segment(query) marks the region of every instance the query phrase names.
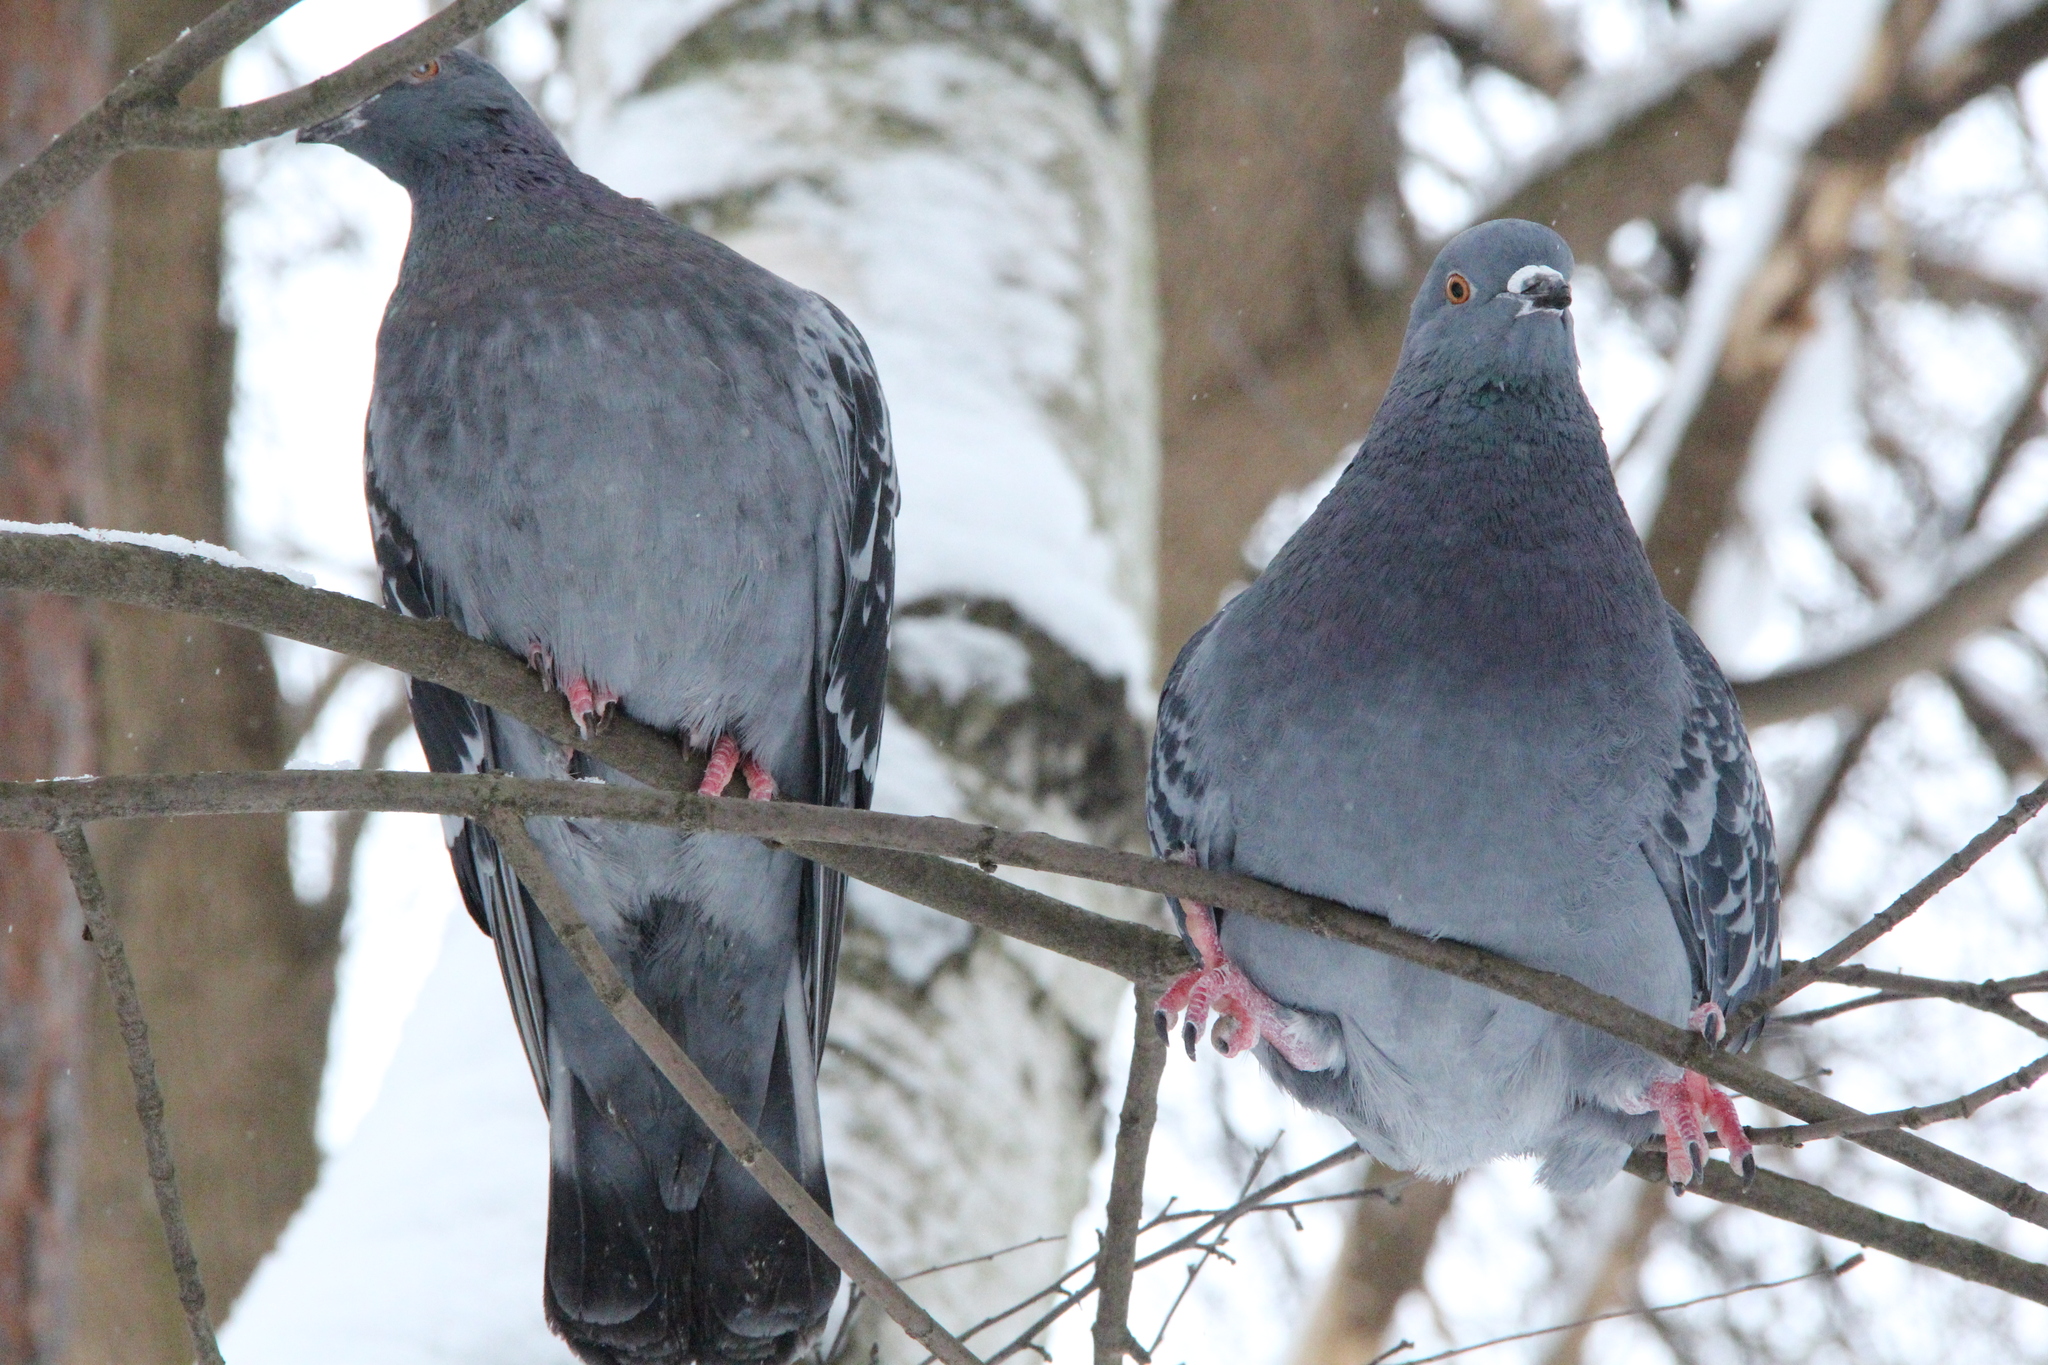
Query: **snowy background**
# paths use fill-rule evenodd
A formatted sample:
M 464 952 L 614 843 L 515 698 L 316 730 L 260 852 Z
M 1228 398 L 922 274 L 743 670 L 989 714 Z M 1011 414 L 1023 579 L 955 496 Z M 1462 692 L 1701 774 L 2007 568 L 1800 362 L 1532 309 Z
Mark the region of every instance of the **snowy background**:
M 537 1362 L 569 1359 L 539 1320 L 546 1134 L 485 942 L 461 914 L 434 819 L 376 815 L 350 868 L 331 868 L 330 822 L 300 816 L 293 827 L 293 875 L 310 894 L 338 875 L 355 879 L 318 1135 L 329 1158 L 318 1189 L 229 1316 L 223 1347 L 234 1362 Z M 360 436 L 376 322 L 404 245 L 405 196 L 351 156 L 279 140 L 224 157 L 231 202 L 227 307 L 240 339 L 231 453 L 236 548 L 310 572 L 324 587 L 375 596 L 360 488 Z M 1854 347 L 1849 298 L 1833 292 L 1777 397 L 1741 499 L 1744 533 L 1711 564 L 1701 628 L 1734 675 L 1754 675 L 1869 628 L 1875 608 L 1815 541 L 1807 506 L 1820 499 L 1860 527 L 1890 587 L 1943 581 L 1953 562 L 1886 538 L 1911 522 L 1909 476 L 1873 450 L 1856 397 L 1875 382 L 1916 415 L 1921 468 L 1955 498 L 2027 381 L 2027 341 L 1993 315 L 1902 301 L 1883 370 Z M 1092 532 L 1088 498 L 1139 496 L 1063 475 L 1023 440 L 1006 460 L 1015 482 L 961 484 L 937 451 L 1001 438 L 1009 372 L 984 372 L 949 403 L 925 403 L 919 388 L 982 319 L 873 272 L 858 243 L 835 257 L 771 216 L 734 244 L 841 301 L 874 342 L 903 450 L 905 599 L 941 586 L 1007 594 L 1148 705 L 1143 537 L 1120 544 Z M 1870 0 L 1800 4 L 1752 111 L 1730 185 L 1694 204 L 1705 251 L 1683 322 L 1633 304 L 1655 243 L 1627 228 L 1574 281 L 1585 377 L 1638 516 L 1654 506 L 1676 419 L 1695 401 L 1737 292 L 1783 217 L 1799 150 L 1838 108 L 1881 8 Z M 2015 791 L 1938 684 L 1904 688 L 1803 873 L 1786 915 L 1788 956 L 1813 952 L 2003 810 Z M 1566 1208 L 1535 1188 L 1526 1163 L 1501 1163 L 1464 1180 L 1420 1293 L 1405 1303 L 1395 1329 L 1425 1352 L 1570 1318 L 1582 1288 L 1558 1268 L 1618 1233 L 1640 1195 L 1628 1180 Z M 1877 1257 L 1851 1275 L 1733 1299 L 1702 1358 L 1739 1360 L 1745 1333 L 1768 1338 L 1780 1359 L 1921 1360 L 2048 1355 L 2048 1312 Z M 1171 1310 L 1162 1362 L 1284 1361 L 1341 1237 L 1344 1204 L 1248 1220 L 1190 1284 L 1184 1257 L 1140 1277 L 1132 1323 L 1146 1345 Z M 1890 193 L 1891 210 L 2007 279 L 2048 285 L 2048 171 L 2034 133 L 2048 120 L 2048 81 L 1952 119 Z M 1227 1063 L 1169 1063 L 1147 1206 L 1213 1207 L 1233 1200 L 1262 1153 L 1265 1178 L 1346 1145 L 1341 1129 L 1284 1102 L 1249 1063 Z M 1422 42 L 1411 54 L 1402 101 L 1409 207 L 1431 232 L 1455 230 L 1494 183 L 1562 127 L 1558 105 L 1508 78 L 1464 81 L 1448 50 Z M 2025 1062 L 2031 1044 L 2005 1026 L 1933 1002 L 1845 1016 L 1816 1040 L 1781 1029 L 1767 1060 L 1800 1076 L 1824 1050 L 1830 1092 L 1870 1110 L 1946 1096 Z M 2023 835 L 1871 955 L 1872 964 L 1972 979 L 2040 965 L 2047 900 L 2040 836 Z M 1804 1271 L 1849 1249 L 1697 1199 L 1651 1240 L 1645 1290 L 1654 1302 Z M 417 21 L 424 7 L 406 0 L 306 0 L 228 64 L 226 98 L 239 103 L 303 81 Z M 742 115 L 701 94 L 621 113 L 706 140 L 696 160 L 632 160 L 633 138 L 592 134 L 591 168 L 634 194 L 689 199 L 762 148 L 741 137 Z M 2048 1257 L 2048 1238 L 1834 1143 L 1768 1160 L 1895 1212 Z M 878 165 L 863 194 L 918 208 L 875 216 L 871 230 L 913 234 L 926 254 L 1016 209 L 934 162 L 921 180 Z M 606 79 L 601 51 L 569 73 L 532 5 L 500 26 L 492 51 L 571 135 L 607 112 L 576 102 Z M 1090 288 L 1062 255 L 1030 260 L 1024 233 L 998 318 L 1028 368 L 1085 364 L 1043 299 Z M 2048 1182 L 2039 1100 L 2021 1096 L 1937 1138 L 2037 1184 Z M 1796 831 L 1811 784 L 1845 735 L 1825 717 L 1758 734 L 1782 830 Z M 1559 6 L 1597 70 L 1627 71 L 1670 37 L 1639 5 L 1586 0 Z M 363 735 L 400 693 L 394 677 L 357 670 L 294 761 L 355 762 Z M 2026 446 L 1970 544 L 1992 544 L 2048 509 L 2048 441 Z M 897 726 L 883 755 L 883 796 L 900 808 L 939 806 L 915 732 Z M 2039 655 L 1989 637 L 1961 665 L 2013 699 L 2044 694 Z M 1635 1319 L 1596 1328 L 1588 1359 L 1673 1359 L 1685 1341 Z M 1282 499 L 1246 545 L 1247 575 L 1269 557 L 1327 484 Z M 312 650 L 274 645 L 287 690 L 304 696 L 327 665 Z M 773 93 L 793 123 L 818 120 L 817 156 L 836 158 L 829 117 L 795 88 Z M 1121 1078 L 1128 1005 L 1106 1002 L 1099 1071 Z M 1088 1306 L 1051 1337 L 1058 1361 L 1087 1360 Z M 1074 1226 L 1030 1230 L 1093 1251 L 1093 1208 Z M 2048 640 L 2048 594 L 2036 593 L 2017 613 L 2029 633 Z M 1028 525 L 991 551 L 973 532 L 994 516 Z M 1297 1191 L 1328 1195 L 1357 1185 L 1356 1164 Z M 1489 1350 L 1486 1360 L 1544 1359 L 1541 1341 Z M 387 766 L 422 766 L 409 735 L 381 758 Z M 637 7 L 673 28 L 699 7 Z M 619 51 L 660 44 L 620 21 Z M 1758 7 L 1727 0 L 1725 13 L 1753 24 Z M 1095 400 L 1114 410 L 1124 375 Z

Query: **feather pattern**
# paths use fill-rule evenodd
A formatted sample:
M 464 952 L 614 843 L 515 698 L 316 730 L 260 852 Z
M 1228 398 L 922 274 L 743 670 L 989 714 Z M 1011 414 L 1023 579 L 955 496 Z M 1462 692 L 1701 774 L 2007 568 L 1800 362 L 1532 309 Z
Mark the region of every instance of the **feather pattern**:
M 1670 613 L 1674 638 L 1693 688 L 1680 753 L 1669 780 L 1669 802 L 1644 842 L 1644 851 L 1666 893 L 1688 954 L 1697 1005 L 1712 1004 L 1728 1014 L 1772 985 L 1779 975 L 1779 878 L 1772 818 L 1732 689 L 1691 626 L 1675 610 Z M 1746 1044 L 1755 1029 L 1734 1043 Z

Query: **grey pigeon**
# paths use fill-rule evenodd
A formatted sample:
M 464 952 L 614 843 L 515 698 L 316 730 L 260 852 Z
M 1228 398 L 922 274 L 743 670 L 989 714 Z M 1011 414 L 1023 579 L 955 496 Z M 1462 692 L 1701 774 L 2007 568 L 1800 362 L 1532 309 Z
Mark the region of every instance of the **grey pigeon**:
M 715 752 L 705 790 L 721 791 L 739 769 L 750 795 L 856 807 L 868 804 L 882 716 L 897 488 L 884 403 L 864 341 L 834 306 L 582 173 L 517 92 L 482 59 L 458 52 L 421 66 L 360 106 L 299 136 L 352 151 L 410 191 L 412 234 L 380 332 L 366 440 L 368 505 L 388 603 L 509 647 L 546 671 L 586 731 L 614 708 Z M 517 1027 L 550 1120 L 551 1174 L 544 1298 L 548 1321 L 591 1362 L 786 1362 L 823 1327 L 838 1272 L 723 1150 L 597 1002 L 481 827 L 449 821 L 451 858 L 469 911 L 495 942 Z M 527 822 L 557 877 L 649 1007 L 784 1163 L 829 1207 L 816 1094 L 841 928 L 843 878 L 754 840 L 585 821 Z M 415 723 L 433 769 L 625 781 L 617 772 L 465 697 L 416 679 L 410 692 Z
M 1573 258 L 1560 236 L 1536 223 L 1496 220 L 1465 231 L 1441 250 L 1414 304 L 1397 371 L 1368 435 L 1331 492 L 1264 572 L 1185 645 L 1164 687 L 1150 774 L 1148 820 L 1157 851 L 1372 910 L 1413 931 L 1475 944 L 1573 978 L 1670 1022 L 1721 1036 L 1724 1016 L 1778 976 L 1778 878 L 1770 813 L 1730 686 L 1695 633 L 1665 602 L 1615 489 L 1596 417 L 1579 383 L 1569 303 Z M 1189 1054 L 1205 1021 L 1226 1056 L 1252 1049 L 1286 1092 L 1345 1123 L 1369 1153 L 1391 1166 L 1443 1178 L 1502 1155 L 1536 1155 L 1544 1184 L 1571 1193 L 1603 1183 L 1662 1122 L 1674 1186 L 1697 1180 L 1712 1127 L 1746 1175 L 1755 1164 L 1729 1099 L 1700 1078 L 1584 1026 L 1422 967 L 1240 914 L 1188 903 L 1175 908 L 1201 963 L 1159 1001 L 1162 1029 L 1183 1009 Z

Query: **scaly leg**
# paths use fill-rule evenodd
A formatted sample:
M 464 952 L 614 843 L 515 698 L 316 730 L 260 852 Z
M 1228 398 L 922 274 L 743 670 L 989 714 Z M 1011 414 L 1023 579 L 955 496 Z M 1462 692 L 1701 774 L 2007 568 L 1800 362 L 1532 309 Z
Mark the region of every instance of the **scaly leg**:
M 743 772 L 748 789 L 748 799 L 760 801 L 773 801 L 779 792 L 772 774 L 754 758 L 743 754 L 736 741 L 729 735 L 722 735 L 714 744 L 699 791 L 702 795 L 719 796 L 730 782 L 736 770 Z
M 1627 1108 L 1629 1113 L 1657 1112 L 1662 1120 L 1666 1145 L 1667 1177 L 1676 1193 L 1700 1181 L 1708 1156 L 1707 1123 L 1711 1123 L 1716 1137 L 1727 1150 L 1729 1162 L 1739 1173 L 1746 1184 L 1755 1177 L 1754 1146 L 1746 1134 L 1730 1097 L 1697 1072 L 1687 1069 L 1678 1078 L 1653 1081 L 1641 1099 Z M 1710 1001 L 1694 1010 L 1688 1020 L 1688 1026 L 1716 1043 L 1726 1036 L 1726 1025 L 1721 1009 Z
M 1197 1040 L 1212 1011 L 1217 1017 L 1210 1039 L 1225 1059 L 1234 1058 L 1264 1040 L 1296 1070 L 1311 1072 L 1331 1069 L 1341 1061 L 1341 1043 L 1320 1022 L 1277 1002 L 1260 990 L 1222 951 L 1211 908 L 1185 899 L 1181 904 L 1189 935 L 1203 964 L 1179 977 L 1155 1005 L 1155 1019 L 1162 1037 L 1169 1037 L 1175 1016 L 1186 1010 L 1181 1039 L 1190 1059 L 1195 1058 Z

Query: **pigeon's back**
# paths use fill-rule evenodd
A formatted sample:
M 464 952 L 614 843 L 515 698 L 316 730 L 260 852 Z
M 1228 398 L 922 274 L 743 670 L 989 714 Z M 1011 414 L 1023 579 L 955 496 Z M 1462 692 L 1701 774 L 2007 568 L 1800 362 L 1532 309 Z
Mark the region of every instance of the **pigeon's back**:
M 716 746 L 753 792 L 830 805 L 867 804 L 879 732 L 893 563 L 894 472 L 881 393 L 861 338 L 833 306 L 580 174 L 527 107 L 483 61 L 457 52 L 314 133 L 373 161 L 412 192 L 414 230 L 381 333 L 366 444 L 368 496 L 388 600 L 411 614 L 444 617 L 529 659 L 566 695 L 580 725 L 600 725 L 614 707 L 702 748 Z M 596 1000 L 481 827 L 450 821 L 451 856 L 470 912 L 495 940 L 514 1017 L 551 1121 L 551 1177 L 544 1299 L 550 1323 L 589 1362 L 786 1362 L 823 1328 L 838 1273 L 707 1131 Z M 644 1001 L 785 1165 L 829 1208 L 815 1091 L 840 933 L 844 879 L 757 840 L 588 821 L 528 820 L 550 868 Z M 587 756 L 449 691 L 416 680 L 411 699 L 423 746 L 434 769 L 628 781 Z

